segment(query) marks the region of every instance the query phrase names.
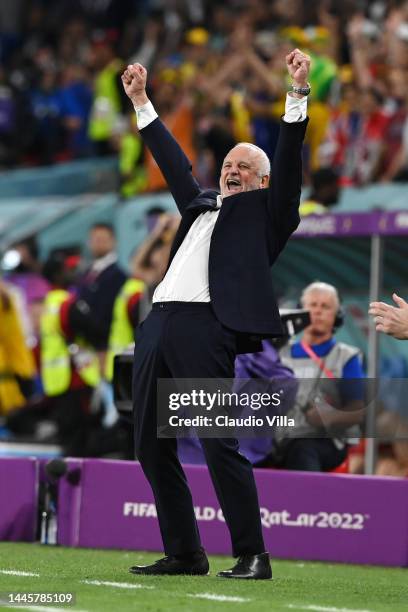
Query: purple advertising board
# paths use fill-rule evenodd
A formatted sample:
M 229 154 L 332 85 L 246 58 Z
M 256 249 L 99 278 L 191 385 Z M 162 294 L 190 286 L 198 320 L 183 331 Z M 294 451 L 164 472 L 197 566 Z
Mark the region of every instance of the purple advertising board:
M 255 470 L 266 546 L 273 557 L 398 566 L 408 566 L 408 480 L 359 476 L 318 474 L 269 470 Z M 59 496 L 59 543 L 74 546 L 161 551 L 162 547 L 152 492 L 138 464 L 124 461 L 84 460 L 81 464 L 81 477 L 79 485 L 70 485 L 65 479 L 61 482 Z M 186 466 L 185 470 L 191 488 L 203 545 L 210 554 L 231 554 L 230 538 L 206 468 L 202 466 Z
M 38 490 L 39 482 L 39 462 L 33 458 L 0 458 L 0 541 L 34 541 L 36 535 Z
M 333 214 L 311 215 L 302 218 L 300 225 L 292 237 L 299 238 L 322 237 L 352 237 L 378 235 L 386 236 L 397 235 L 404 235 L 408 233 L 408 210 L 401 210 L 399 211 L 377 211 L 354 213 L 339 213 Z

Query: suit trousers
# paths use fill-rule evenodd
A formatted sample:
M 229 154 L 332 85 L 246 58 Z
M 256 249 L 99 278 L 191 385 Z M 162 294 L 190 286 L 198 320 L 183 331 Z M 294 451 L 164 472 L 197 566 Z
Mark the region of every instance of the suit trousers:
M 236 352 L 236 340 L 234 332 L 226 328 L 218 321 L 209 303 L 163 302 L 154 304 L 151 312 L 136 330 L 133 377 L 133 395 L 135 430 L 135 453 L 153 490 L 164 549 L 167 555 L 180 555 L 198 550 L 201 544 L 192 498 L 185 475 L 177 455 L 177 440 L 173 438 L 157 438 L 157 378 L 233 378 Z M 211 477 L 231 538 L 233 555 L 259 554 L 265 551 L 261 525 L 258 497 L 251 464 L 240 452 L 237 439 L 201 438 L 201 443 Z

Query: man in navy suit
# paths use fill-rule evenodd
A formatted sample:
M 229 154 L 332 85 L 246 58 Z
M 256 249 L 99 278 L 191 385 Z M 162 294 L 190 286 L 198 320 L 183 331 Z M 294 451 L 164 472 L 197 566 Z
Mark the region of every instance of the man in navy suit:
M 94 348 L 101 352 L 106 351 L 112 319 L 113 306 L 116 298 L 127 277 L 125 273 L 117 263 L 116 241 L 113 227 L 109 223 L 99 222 L 90 227 L 88 242 L 89 249 L 92 256 L 92 263 L 80 283 L 78 295 L 78 310 L 82 309 L 85 314 L 91 315 L 98 332 L 94 339 Z
M 293 82 L 292 90 L 287 96 L 285 114 L 281 122 L 280 135 L 271 172 L 269 159 L 261 149 L 249 143 L 240 143 L 229 152 L 223 163 L 220 179 L 220 193 L 212 190 L 202 191 L 191 173 L 191 165 L 177 143 L 160 120 L 146 94 L 146 69 L 139 64 L 129 65 L 122 76 L 124 88 L 135 109 L 140 133 L 162 172 L 182 216 L 181 222 L 172 247 L 167 272 L 155 291 L 152 311 L 136 332 L 133 384 L 136 454 L 153 490 L 166 557 L 151 565 L 129 568 L 134 574 L 207 574 L 209 568 L 207 558 L 201 544 L 190 491 L 177 454 L 177 439 L 157 438 L 157 379 L 162 378 L 188 378 L 233 379 L 236 353 L 259 350 L 261 338 L 283 334 L 272 286 L 270 268 L 299 222 L 298 211 L 302 177 L 301 152 L 307 121 L 306 114 L 310 58 L 296 49 L 286 57 L 287 68 Z M 237 439 L 204 438 L 201 442 L 215 490 L 231 535 L 233 556 L 239 558 L 233 568 L 219 573 L 220 577 L 244 579 L 267 579 L 272 577 L 269 554 L 265 552 L 257 493 L 251 465 L 239 452 Z

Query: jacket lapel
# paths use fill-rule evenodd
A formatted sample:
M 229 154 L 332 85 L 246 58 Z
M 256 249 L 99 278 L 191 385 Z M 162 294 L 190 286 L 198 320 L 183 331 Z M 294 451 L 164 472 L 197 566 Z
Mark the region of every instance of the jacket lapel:
M 214 190 L 207 190 L 200 193 L 186 208 L 184 214 L 187 212 L 194 211 L 195 217 L 199 214 L 208 210 L 215 209 L 217 205 L 217 196 L 220 194 Z

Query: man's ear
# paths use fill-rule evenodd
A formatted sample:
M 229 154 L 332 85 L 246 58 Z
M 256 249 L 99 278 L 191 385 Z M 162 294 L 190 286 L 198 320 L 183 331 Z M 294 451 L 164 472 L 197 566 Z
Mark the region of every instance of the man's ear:
M 269 182 L 270 178 L 269 175 L 266 175 L 261 178 L 261 183 L 260 187 L 263 188 L 265 188 L 269 186 Z

